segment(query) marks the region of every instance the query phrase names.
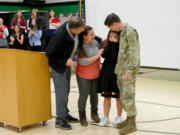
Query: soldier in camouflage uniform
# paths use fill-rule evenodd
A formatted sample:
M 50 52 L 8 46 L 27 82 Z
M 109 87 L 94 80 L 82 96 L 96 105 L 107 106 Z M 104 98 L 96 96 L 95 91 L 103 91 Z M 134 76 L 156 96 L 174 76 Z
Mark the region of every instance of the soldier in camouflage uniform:
M 121 123 L 116 126 L 120 129 L 119 132 L 121 134 L 126 134 L 131 133 L 137 130 L 136 127 L 136 116 L 137 114 L 135 102 L 135 90 L 136 76 L 139 70 L 140 66 L 140 48 L 138 34 L 136 30 L 132 27 L 122 22 L 121 21 L 118 15 L 117 15 L 113 13 L 109 15 L 108 15 L 104 23 L 110 30 L 120 32 L 120 42 L 119 40 L 120 45 L 118 57 L 118 59 L 115 70 L 115 74 L 117 74 L 117 81 L 118 87 L 120 91 L 120 98 L 123 105 L 124 110 L 127 112 L 127 119 Z

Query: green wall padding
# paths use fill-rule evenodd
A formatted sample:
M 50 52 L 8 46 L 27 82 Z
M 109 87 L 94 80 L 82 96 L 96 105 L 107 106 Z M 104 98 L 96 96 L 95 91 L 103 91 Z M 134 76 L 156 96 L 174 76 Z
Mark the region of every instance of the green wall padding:
M 65 5 L 61 6 L 48 6 L 44 8 L 44 10 L 48 10 L 48 12 L 51 8 L 52 9 L 57 13 L 55 14 L 66 13 L 74 13 L 78 12 L 78 5 Z
M 30 11 L 28 12 L 23 13 L 23 14 L 26 19 L 30 19 L 29 18 L 31 14 L 31 10 L 35 8 L 39 10 L 40 11 L 48 11 L 52 9 L 55 11 L 57 16 L 60 14 L 67 13 L 77 13 L 78 11 L 78 6 L 80 5 L 76 4 L 72 4 L 70 5 L 66 5 L 48 6 L 48 5 L 44 7 L 40 7 L 24 6 L 19 6 L 5 5 L 1 5 L 0 7 L 0 11 L 14 11 L 21 10 Z M 13 12 L 10 16 L 12 22 L 13 16 L 14 18 L 14 13 Z M 82 4 L 82 8 L 84 9 L 84 4 Z
M 50 11 L 48 10 L 52 9 L 57 13 L 55 14 L 66 13 L 77 13 L 78 11 L 78 4 L 73 4 L 69 5 L 61 5 L 53 6 L 39 7 L 35 7 L 36 8 L 39 10 Z M 21 6 L 12 6 L 6 5 L 8 6 L 0 6 L 0 11 L 10 11 L 25 10 L 32 10 L 34 7 Z M 84 6 L 82 3 L 82 8 L 84 8 Z
M 7 5 L 9 6 L 0 6 L 0 11 L 11 11 L 24 10 L 31 10 L 31 8 L 30 7 L 20 6 L 11 6 Z

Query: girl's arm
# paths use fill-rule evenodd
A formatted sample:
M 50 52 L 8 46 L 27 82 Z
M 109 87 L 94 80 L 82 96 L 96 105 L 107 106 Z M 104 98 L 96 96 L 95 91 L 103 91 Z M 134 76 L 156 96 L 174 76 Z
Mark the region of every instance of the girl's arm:
M 22 45 L 23 45 L 24 39 L 24 35 L 20 35 L 22 36 L 19 38 L 17 36 L 17 41 Z
M 14 40 L 15 40 L 13 36 L 10 36 L 10 42 L 11 40 L 10 45 L 13 46 L 14 44 Z
M 51 25 L 55 26 L 57 28 L 62 24 L 58 23 L 51 23 Z
M 4 34 L 7 38 L 9 35 L 9 33 L 7 27 L 4 29 Z
M 42 30 L 36 30 L 36 32 L 34 34 L 35 37 L 39 39 L 42 37 Z
M 93 63 L 99 58 L 101 57 L 101 53 L 102 54 L 104 49 L 100 49 L 97 54 L 91 57 L 87 58 L 82 58 L 79 60 L 79 64 L 83 66 L 87 66 Z

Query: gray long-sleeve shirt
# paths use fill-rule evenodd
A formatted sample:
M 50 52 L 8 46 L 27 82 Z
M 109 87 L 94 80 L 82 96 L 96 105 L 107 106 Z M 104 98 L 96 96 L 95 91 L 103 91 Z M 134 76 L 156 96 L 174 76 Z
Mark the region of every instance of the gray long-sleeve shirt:
M 80 61 L 80 65 L 86 66 L 90 64 L 89 63 L 88 58 L 89 58 L 96 55 L 98 53 L 100 45 L 100 43 L 95 40 L 89 45 L 83 44 L 83 49 L 84 49 L 87 56 L 87 57 L 81 59 Z

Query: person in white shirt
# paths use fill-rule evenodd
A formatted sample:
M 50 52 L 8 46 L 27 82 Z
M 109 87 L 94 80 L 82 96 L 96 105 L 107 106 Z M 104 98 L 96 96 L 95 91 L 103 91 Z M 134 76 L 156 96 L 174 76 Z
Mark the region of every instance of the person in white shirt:
M 54 11 L 55 10 L 50 10 L 49 13 L 49 29 L 57 29 L 61 24 L 60 18 L 56 16 L 56 15 Z

